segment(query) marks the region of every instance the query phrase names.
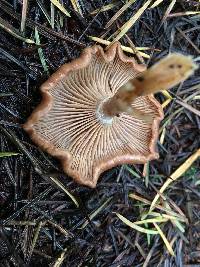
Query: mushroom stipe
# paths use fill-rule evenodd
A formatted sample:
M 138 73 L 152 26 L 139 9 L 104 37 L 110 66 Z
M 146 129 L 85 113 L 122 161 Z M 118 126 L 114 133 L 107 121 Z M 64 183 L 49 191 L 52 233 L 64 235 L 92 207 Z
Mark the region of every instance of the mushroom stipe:
M 162 107 L 151 94 L 162 90 L 170 88 L 191 76 L 196 68 L 191 57 L 187 57 L 180 54 L 173 54 L 169 55 L 147 70 L 145 66 L 137 64 L 134 59 L 126 56 L 121 49 L 120 43 L 116 42 L 106 52 L 99 46 L 95 46 L 84 49 L 80 57 L 62 66 L 41 86 L 42 100 L 23 126 L 33 141 L 50 154 L 58 158 L 61 162 L 64 172 L 70 176 L 80 184 L 95 187 L 99 177 L 102 172 L 115 166 L 123 164 L 144 163 L 153 159 L 157 159 L 159 155 L 156 150 L 156 143 L 158 138 L 159 124 L 163 117 Z

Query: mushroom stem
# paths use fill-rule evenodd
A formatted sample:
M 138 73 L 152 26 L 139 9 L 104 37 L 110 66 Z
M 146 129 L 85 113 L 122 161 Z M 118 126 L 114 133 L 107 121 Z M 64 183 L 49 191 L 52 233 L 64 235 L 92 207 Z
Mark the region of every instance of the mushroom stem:
M 104 115 L 104 117 L 111 118 L 115 116 L 120 117 L 118 116 L 122 113 L 126 113 L 132 115 L 138 119 L 143 120 L 147 122 L 151 122 L 153 117 L 149 114 L 145 114 L 141 111 L 135 108 L 131 105 L 138 96 L 139 96 L 138 91 L 136 87 L 132 85 L 132 81 L 129 81 L 123 86 L 118 90 L 114 96 L 103 103 L 102 108 L 102 112 Z
M 148 122 L 152 121 L 151 115 L 147 115 L 140 111 L 135 109 L 131 105 L 137 97 L 159 92 L 159 91 L 166 90 L 182 82 L 192 75 L 197 68 L 197 66 L 194 62 L 191 57 L 180 54 L 171 54 L 166 57 L 150 68 L 145 71 L 134 79 L 130 80 L 118 90 L 114 96 L 106 101 L 102 106 L 102 110 L 105 116 L 110 117 L 119 116 L 120 113 L 125 112 L 136 117 L 136 118 L 144 120 Z

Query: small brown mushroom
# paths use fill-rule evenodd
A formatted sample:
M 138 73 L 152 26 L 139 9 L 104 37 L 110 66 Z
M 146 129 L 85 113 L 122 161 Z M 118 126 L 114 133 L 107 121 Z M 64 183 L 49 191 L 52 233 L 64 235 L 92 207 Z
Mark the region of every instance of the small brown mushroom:
M 91 187 L 95 187 L 100 174 L 104 171 L 112 167 L 126 163 L 144 163 L 150 160 L 158 158 L 158 154 L 155 148 L 158 136 L 159 123 L 163 116 L 163 112 L 161 106 L 152 95 L 145 96 L 141 96 L 138 90 L 135 77 L 145 70 L 145 66 L 137 64 L 134 59 L 125 56 L 119 43 L 114 43 L 105 53 L 100 46 L 95 46 L 85 49 L 79 58 L 60 67 L 41 87 L 42 97 L 42 101 L 39 106 L 35 109 L 23 127 L 29 134 L 33 141 L 46 151 L 61 160 L 64 172 L 73 177 L 77 182 Z M 143 76 L 139 76 L 141 81 Z

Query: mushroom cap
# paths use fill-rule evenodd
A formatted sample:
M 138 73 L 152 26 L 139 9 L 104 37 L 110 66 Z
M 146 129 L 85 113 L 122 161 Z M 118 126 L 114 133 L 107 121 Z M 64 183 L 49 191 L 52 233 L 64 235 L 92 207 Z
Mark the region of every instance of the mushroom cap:
M 100 104 L 114 95 L 120 87 L 146 69 L 144 65 L 137 64 L 134 59 L 126 56 L 121 49 L 120 43 L 114 43 L 105 53 L 102 47 L 97 45 L 84 49 L 80 57 L 60 67 L 41 87 L 42 101 L 36 108 L 23 126 L 30 136 L 32 140 L 51 155 L 56 157 L 61 161 L 64 172 L 73 177 L 78 183 L 86 185 L 90 187 L 95 187 L 98 179 L 102 172 L 115 166 L 123 164 L 144 163 L 150 160 L 158 158 L 158 154 L 156 151 L 156 144 L 158 136 L 159 123 L 163 116 L 162 108 L 152 95 L 139 97 L 135 101 L 132 106 L 146 114 L 151 114 L 153 118 L 153 123 L 149 124 L 130 115 L 123 113 L 118 117 L 114 117 L 111 123 L 104 123 L 97 117 L 97 111 Z

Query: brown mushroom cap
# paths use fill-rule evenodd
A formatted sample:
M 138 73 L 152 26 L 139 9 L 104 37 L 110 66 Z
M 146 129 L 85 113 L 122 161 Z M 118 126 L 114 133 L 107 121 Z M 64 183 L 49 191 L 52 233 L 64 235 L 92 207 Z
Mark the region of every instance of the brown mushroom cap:
M 130 115 L 123 113 L 118 117 L 114 117 L 109 119 L 102 118 L 99 114 L 101 105 L 115 94 L 120 87 L 139 73 L 145 70 L 144 65 L 138 65 L 133 58 L 125 56 L 119 43 L 114 43 L 105 53 L 101 46 L 95 46 L 85 49 L 79 58 L 60 67 L 41 87 L 42 97 L 42 101 L 39 106 L 35 109 L 23 127 L 29 134 L 33 141 L 50 154 L 60 159 L 63 167 L 64 172 L 73 177 L 77 182 L 91 187 L 95 187 L 100 174 L 104 171 L 117 165 L 128 163 L 144 163 L 158 157 L 155 147 L 158 136 L 158 131 L 159 123 L 163 116 L 161 105 L 157 102 L 153 96 L 146 96 L 138 97 L 132 106 L 146 114 L 151 114 L 153 118 L 153 123 L 149 124 Z

